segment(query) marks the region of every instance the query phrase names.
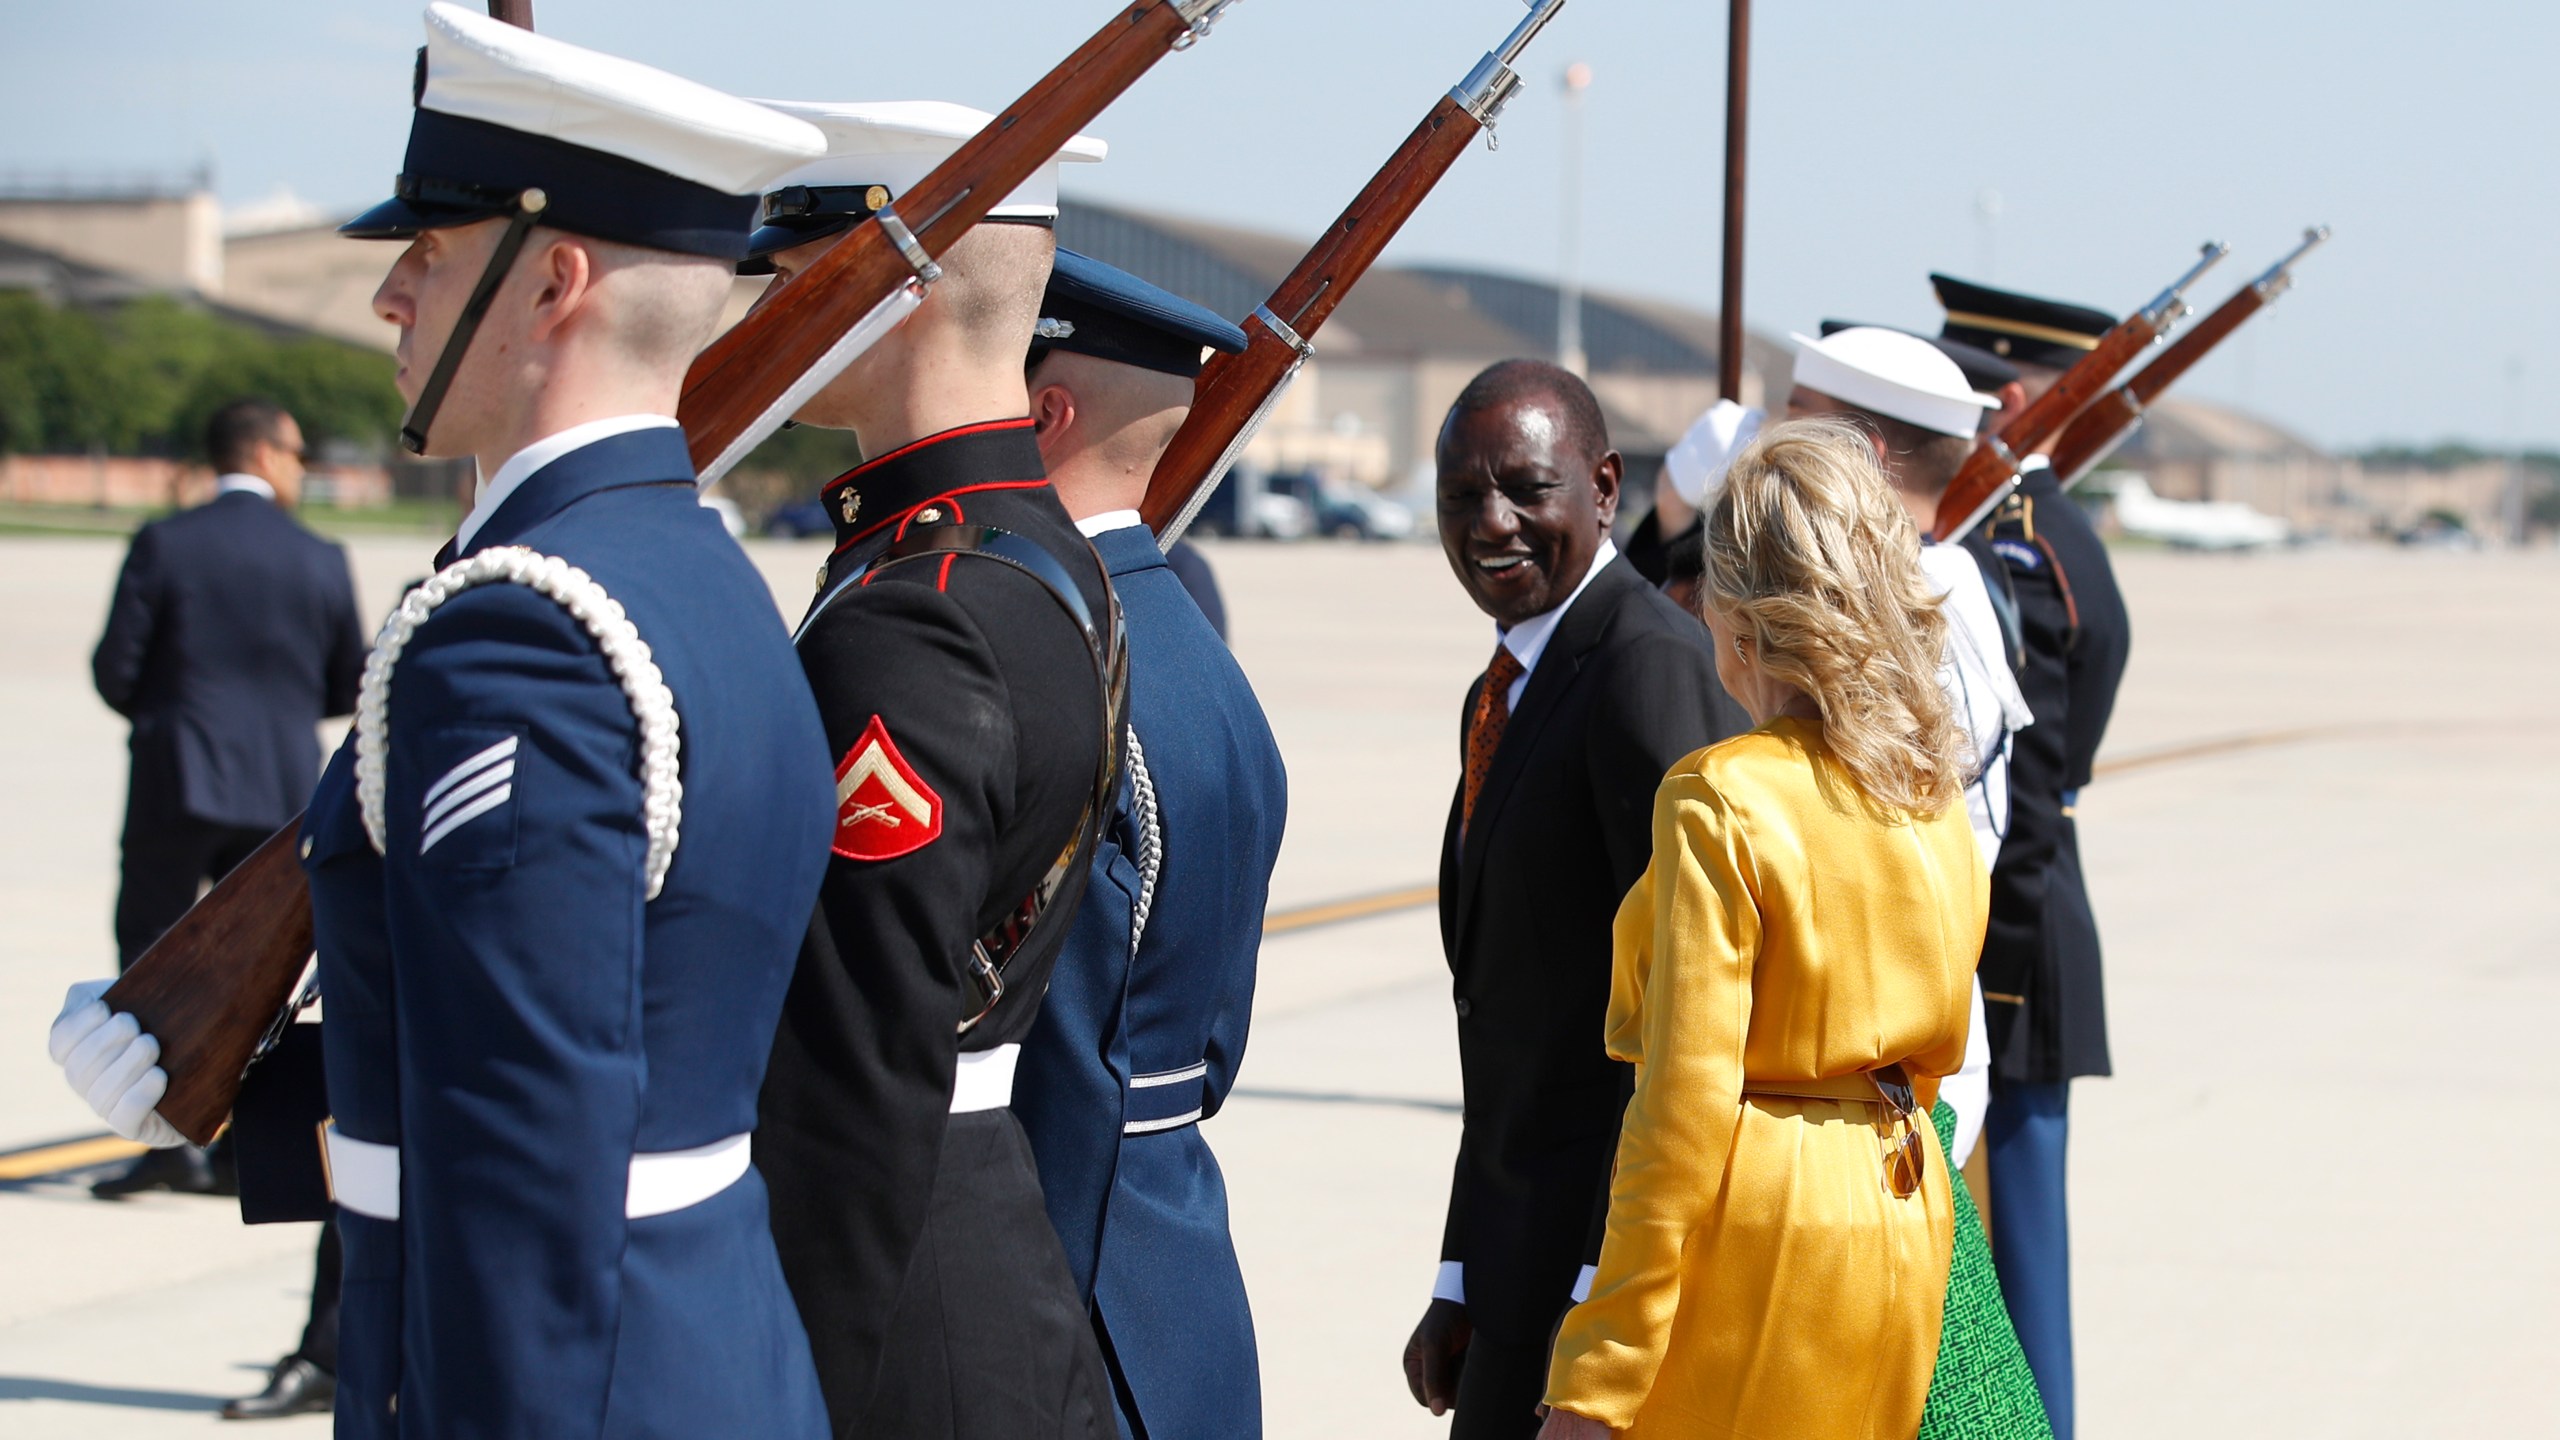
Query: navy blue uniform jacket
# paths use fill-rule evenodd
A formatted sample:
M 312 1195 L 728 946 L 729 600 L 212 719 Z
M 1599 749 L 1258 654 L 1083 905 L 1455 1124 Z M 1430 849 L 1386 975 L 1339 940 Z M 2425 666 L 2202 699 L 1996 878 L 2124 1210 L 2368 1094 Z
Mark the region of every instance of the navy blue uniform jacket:
M 177 814 L 218 825 L 264 829 L 280 827 L 302 809 L 319 765 L 318 720 L 352 710 L 366 647 L 346 558 L 341 548 L 308 532 L 275 503 L 251 492 L 235 491 L 140 529 L 129 551 L 92 668 L 98 694 L 130 721 L 136 810 L 148 814 Z
M 806 1341 L 775 1255 L 763 1184 L 753 1171 L 700 1204 L 638 1220 L 624 1216 L 630 1157 L 706 1145 L 750 1130 L 772 1035 L 819 882 L 834 808 L 821 727 L 768 589 L 695 492 L 682 433 L 666 427 L 599 440 L 535 472 L 491 517 L 465 552 L 518 544 L 584 568 L 623 606 L 672 690 L 681 724 L 682 831 L 661 895 L 646 903 L 637 730 L 627 697 L 584 627 L 550 597 L 504 582 L 463 591 L 418 628 L 390 683 L 385 856 L 367 840 L 354 790 L 352 743 L 334 757 L 312 801 L 305 832 L 323 989 L 329 1098 L 345 1135 L 401 1149 L 398 1221 L 340 1211 L 345 1257 L 337 1426 L 340 1436 L 663 1437 L 825 1435 L 825 1418 Z M 503 799 L 422 848 L 422 801 L 441 778 L 509 739 L 516 743 Z
M 1196 1122 L 1216 1113 L 1233 1084 L 1245 1047 L 1269 877 L 1282 839 L 1287 785 L 1278 749 L 1247 679 L 1145 527 L 1127 527 L 1094 537 L 1122 603 L 1130 653 L 1131 723 L 1151 779 L 1163 852 L 1143 932 L 1132 954 L 1144 840 L 1132 813 L 1133 779 L 1124 774 L 1113 823 L 1098 846 L 1087 891 L 1023 1058 L 1015 1108 L 1036 1153 L 1048 1210 L 1119 1375 L 1124 1432 L 1168 1440 L 1259 1435 L 1261 1407 L 1252 1319 L 1230 1235 L 1224 1181 Z

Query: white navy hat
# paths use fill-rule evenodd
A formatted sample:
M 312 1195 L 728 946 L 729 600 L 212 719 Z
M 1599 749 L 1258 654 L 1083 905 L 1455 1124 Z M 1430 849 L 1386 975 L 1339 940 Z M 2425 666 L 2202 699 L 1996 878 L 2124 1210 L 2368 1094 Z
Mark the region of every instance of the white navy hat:
M 1859 326 L 1819 338 L 1798 334 L 1793 383 L 1858 407 L 1938 433 L 1969 437 L 1977 433 L 1983 411 L 1998 408 L 1998 397 L 1974 392 L 1957 362 L 1925 339 L 1883 327 Z
M 1734 457 L 1755 438 L 1765 418 L 1762 411 L 1728 400 L 1720 400 L 1697 421 L 1665 457 L 1665 466 L 1678 496 L 1694 509 L 1700 507 L 1704 494 L 1719 485 Z
M 848 229 L 904 194 L 995 118 L 990 112 L 942 101 L 824 102 L 768 100 L 757 102 L 816 126 L 826 138 L 827 154 L 796 169 L 766 198 L 764 226 L 756 232 L 749 253 L 758 258 Z M 987 221 L 1053 225 L 1058 215 L 1058 173 L 1062 163 L 1097 163 L 1106 156 L 1106 143 L 1080 134 L 988 212 Z M 927 217 L 909 216 L 920 225 Z
M 412 132 L 394 196 L 340 228 L 358 238 L 407 239 L 422 230 L 512 214 L 526 189 L 543 191 L 542 224 L 598 238 L 732 260 L 744 255 L 764 189 L 825 150 L 825 138 L 809 123 L 638 63 L 567 44 L 447 2 L 426 10 L 427 44 L 419 53 Z

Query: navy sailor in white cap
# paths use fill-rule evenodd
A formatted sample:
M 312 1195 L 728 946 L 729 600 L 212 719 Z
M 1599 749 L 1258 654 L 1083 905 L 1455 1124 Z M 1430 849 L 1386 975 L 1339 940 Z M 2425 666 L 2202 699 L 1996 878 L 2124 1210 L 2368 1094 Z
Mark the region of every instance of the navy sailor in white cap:
M 375 641 L 352 735 L 326 768 L 300 832 L 315 917 L 332 1122 L 323 1141 L 344 1249 L 339 1436 L 823 1437 L 827 1425 L 805 1338 L 781 1272 L 748 1142 L 770 1039 L 823 868 L 832 801 L 822 729 L 765 585 L 699 498 L 674 409 L 689 360 L 712 336 L 763 187 L 822 147 L 812 127 L 695 84 L 437 3 L 428 10 L 415 117 L 397 197 L 345 226 L 350 235 L 407 241 L 375 301 L 395 326 L 412 448 L 481 462 L 482 490 L 435 576 L 409 595 Z
M 1268 884 L 1280 844 L 1288 795 L 1281 756 L 1251 685 L 1137 513 L 1157 462 L 1188 414 L 1205 353 L 1241 351 L 1245 332 L 1216 314 L 1115 268 L 1061 249 L 1027 367 L 1035 434 L 1057 496 L 1102 557 L 1123 608 L 1129 648 L 1129 731 L 1122 783 L 1037 1025 L 1025 1042 L 1015 1109 L 1035 1151 L 1046 1201 L 1111 1366 L 1123 1433 L 1161 1440 L 1247 1440 L 1262 1433 L 1258 1363 L 1250 1308 L 1229 1229 L 1225 1184 L 1199 1123 L 1217 1112 L 1235 1082 L 1245 1047 Z

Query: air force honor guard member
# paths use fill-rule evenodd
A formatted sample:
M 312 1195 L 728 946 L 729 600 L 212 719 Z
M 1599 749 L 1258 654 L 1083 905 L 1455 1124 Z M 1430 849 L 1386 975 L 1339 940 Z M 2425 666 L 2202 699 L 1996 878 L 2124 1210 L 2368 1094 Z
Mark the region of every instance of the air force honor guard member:
M 698 499 L 674 408 L 688 361 L 712 335 L 763 186 L 821 146 L 809 126 L 680 79 L 439 4 L 428 9 L 413 127 L 397 196 L 343 227 L 352 236 L 409 241 L 375 299 L 400 332 L 398 386 L 413 402 L 408 428 L 427 454 L 476 456 L 487 479 L 442 571 L 403 601 L 368 658 L 355 733 L 327 767 L 301 829 L 315 920 L 333 1122 L 325 1141 L 345 1257 L 337 1433 L 343 1436 L 823 1436 L 826 1417 L 747 1153 L 757 1088 L 823 858 L 829 815 L 824 736 L 761 579 Z
M 1129 733 L 1122 783 L 1039 1021 L 1025 1045 L 1015 1109 L 1033 1145 L 1047 1202 L 1114 1377 L 1122 1434 L 1162 1440 L 1233 1440 L 1260 1435 L 1261 1402 L 1252 1318 L 1230 1233 L 1224 1180 L 1198 1126 L 1230 1093 L 1245 1047 L 1268 882 L 1282 837 L 1287 787 L 1280 754 L 1249 682 L 1137 513 L 1156 463 L 1188 414 L 1205 350 L 1241 351 L 1246 333 L 1214 313 L 1086 256 L 1060 251 L 1027 367 L 1035 435 L 1057 495 L 1104 560 L 1123 609 L 1129 647 Z
M 1990 918 L 1979 975 L 1986 999 L 1992 1051 L 1992 1091 L 1985 1136 L 1992 1178 L 1992 1233 L 2003 1292 L 2059 1440 L 2074 1433 L 2066 1163 L 2069 1085 L 2075 1077 L 2110 1074 L 2098 938 L 2081 871 L 2074 813 L 2106 727 L 2129 651 L 2129 618 L 2102 543 L 2040 455 L 2030 460 L 2020 488 L 1984 525 L 2014 597 L 2021 637 L 2020 685 L 2035 722 L 2017 738 L 2011 773 L 2011 824 L 1992 878 Z M 2004 415 L 2033 402 L 2113 326 L 2107 312 L 1931 276 L 1946 315 L 1943 336 L 1993 351 L 2019 368 L 2019 384 L 2001 391 Z
M 838 538 L 797 641 L 835 760 L 837 810 L 821 898 L 791 988 L 764 1095 L 756 1155 L 775 1190 L 775 1231 L 839 1436 L 1013 1440 L 1112 1433 L 1110 1386 L 1010 1104 L 1015 1067 L 1079 896 L 1116 774 L 1120 664 L 1116 615 L 1103 569 L 1043 476 L 1023 374 L 1054 252 L 1055 166 L 1049 166 L 949 249 L 923 305 L 801 409 L 800 422 L 855 430 L 868 461 L 822 488 Z M 854 222 L 893 201 L 992 117 L 953 104 L 787 105 L 826 132 L 832 153 L 773 194 L 756 247 L 786 277 L 815 261 Z M 1069 158 L 1099 158 L 1098 142 L 1076 140 Z

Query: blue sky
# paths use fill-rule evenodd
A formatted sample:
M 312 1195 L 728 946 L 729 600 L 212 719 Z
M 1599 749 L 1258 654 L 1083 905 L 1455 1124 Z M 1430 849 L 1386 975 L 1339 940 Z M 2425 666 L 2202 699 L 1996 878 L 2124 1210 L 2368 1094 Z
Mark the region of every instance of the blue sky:
M 2199 293 L 2216 300 L 2317 221 L 2337 228 L 2292 295 L 2186 380 L 2183 392 L 2242 404 L 2331 445 L 2446 436 L 2560 447 L 2560 268 L 2550 259 L 2560 203 L 2550 168 L 2560 145 L 2560 8 L 2523 4 L 2156 0 L 2137 6 L 1994 0 L 1761 0 L 1756 19 L 1748 320 L 1776 333 L 1834 316 L 1916 325 L 1935 322 L 1924 274 L 1935 268 L 2122 310 L 2150 296 L 2208 236 L 2236 249 Z M 398 164 L 418 11 L 404 0 L 272 0 L 256 5 L 107 0 L 12 10 L 0 27 L 0 170 L 179 169 L 210 156 L 226 202 L 254 201 L 278 187 L 349 210 L 377 196 Z M 1168 59 L 1092 128 L 1113 143 L 1112 160 L 1074 175 L 1074 194 L 1311 236 L 1421 115 L 1521 13 L 1518 0 L 1240 0 L 1207 44 Z M 1718 284 L 1724 7 L 1709 0 L 1573 0 L 1523 64 L 1530 83 L 1503 123 L 1499 152 L 1468 155 L 1390 252 L 1390 259 L 1455 261 L 1544 275 L 1557 264 L 1561 129 L 1557 77 L 1570 60 L 1591 64 L 1583 247 L 1591 285 L 1712 304 Z M 667 0 L 535 0 L 542 29 L 752 95 L 1002 102 L 1025 87 L 1108 16 L 1094 0 L 677 4 Z M 1995 227 L 1979 218 L 1983 192 L 2001 197 Z

